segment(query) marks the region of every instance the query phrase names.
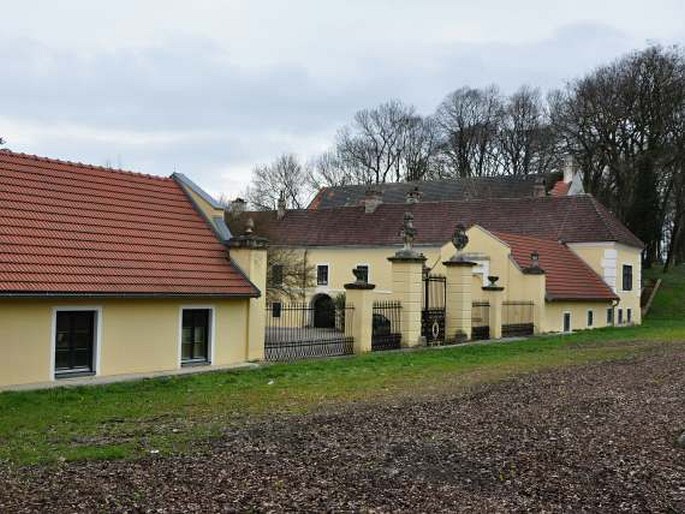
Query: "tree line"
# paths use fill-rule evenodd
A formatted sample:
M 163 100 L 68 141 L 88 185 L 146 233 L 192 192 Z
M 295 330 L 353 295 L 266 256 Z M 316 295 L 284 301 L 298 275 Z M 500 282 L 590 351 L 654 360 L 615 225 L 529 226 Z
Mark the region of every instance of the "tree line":
M 256 166 L 245 196 L 255 209 L 273 209 L 282 193 L 289 208 L 304 208 L 315 190 L 328 186 L 507 175 L 524 175 L 557 171 L 569 155 L 583 174 L 584 188 L 612 210 L 645 244 L 644 263 L 664 262 L 666 268 L 685 261 L 685 54 L 682 48 L 655 45 L 623 56 L 567 83 L 564 88 L 544 93 L 527 85 L 506 96 L 495 85 L 483 88 L 462 87 L 448 94 L 431 115 L 420 115 L 414 107 L 395 99 L 357 112 L 350 123 L 339 130 L 330 149 L 304 162 L 293 154 L 283 154 L 272 163 Z

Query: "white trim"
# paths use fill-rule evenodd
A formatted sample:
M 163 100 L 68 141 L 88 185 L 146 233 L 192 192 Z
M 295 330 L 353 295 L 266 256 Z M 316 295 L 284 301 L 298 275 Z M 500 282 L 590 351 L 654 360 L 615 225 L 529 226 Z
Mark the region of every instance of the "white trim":
M 187 304 L 179 306 L 178 327 L 177 365 L 179 370 L 183 367 L 182 356 L 182 337 L 183 311 L 187 309 L 189 310 L 193 309 L 198 310 L 202 309 L 210 311 L 209 319 L 208 364 L 211 365 L 215 362 L 215 330 L 216 324 L 215 305 L 207 304 Z
M 56 323 L 57 313 L 63 311 L 91 311 L 95 312 L 95 326 L 92 357 L 93 361 L 93 372 L 96 377 L 100 375 L 101 352 L 102 338 L 102 306 L 66 305 L 61 306 L 52 306 L 52 313 L 50 343 L 50 361 L 49 363 L 50 377 L 51 382 L 55 380 L 56 335 Z
M 605 241 L 603 242 L 568 242 L 567 244 L 570 248 L 577 247 L 606 247 L 613 248 L 617 243 L 614 241 Z
M 571 333 L 573 332 L 572 323 L 572 313 L 569 311 L 563 311 L 562 314 L 562 325 L 561 332 L 564 333 Z M 567 313 L 569 317 L 569 329 L 570 330 L 566 331 L 564 326 L 565 325 L 564 321 Z
M 321 263 L 316 263 L 315 266 L 316 270 L 315 283 L 315 287 L 329 287 L 332 281 L 332 276 L 331 271 L 332 269 L 330 263 L 325 262 Z M 318 270 L 319 266 L 327 266 L 327 284 L 318 284 Z

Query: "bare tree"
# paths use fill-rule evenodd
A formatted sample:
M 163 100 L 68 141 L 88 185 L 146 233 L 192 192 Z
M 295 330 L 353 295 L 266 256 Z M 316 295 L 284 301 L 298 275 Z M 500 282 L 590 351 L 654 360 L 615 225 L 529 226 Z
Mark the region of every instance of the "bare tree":
M 542 173 L 560 165 L 559 152 L 556 151 L 554 135 L 547 121 L 547 113 L 539 90 L 523 86 L 506 99 L 502 112 L 497 138 L 496 149 L 499 160 L 501 171 L 506 174 L 517 175 L 525 175 L 533 173 Z
M 303 251 L 277 247 L 269 247 L 267 254 L 267 283 L 266 298 L 267 302 L 282 301 L 304 301 L 306 294 L 306 289 L 315 286 L 315 266 L 309 262 L 307 249 Z
M 283 154 L 270 164 L 257 166 L 253 169 L 251 182 L 245 194 L 247 200 L 256 210 L 270 210 L 276 208 L 280 195 L 284 196 L 287 208 L 294 209 L 304 208 L 311 193 L 308 180 L 309 172 L 294 154 Z
M 440 137 L 440 154 L 444 162 L 444 168 L 449 176 L 458 177 L 487 176 L 498 173 L 498 166 L 496 150 L 497 136 L 503 107 L 500 93 L 494 85 L 485 89 L 461 88 L 448 95 L 438 108 L 435 117 Z
M 424 177 L 428 172 L 435 147 L 432 123 L 425 120 L 417 114 L 414 108 L 393 99 L 373 109 L 365 109 L 356 113 L 352 124 L 341 129 L 337 136 L 335 155 L 340 168 L 349 170 L 350 176 L 356 183 L 374 183 L 397 182 L 405 180 L 417 180 Z
M 679 124 L 685 105 L 685 59 L 680 49 L 655 46 L 625 56 L 613 63 L 599 68 L 551 97 L 553 124 L 567 152 L 572 154 L 583 167 L 586 190 L 600 197 L 638 237 L 646 243 L 644 258 L 646 265 L 663 257 L 664 232 L 667 219 L 678 220 L 671 212 L 679 203 L 671 200 L 678 187 L 679 137 L 683 128 Z

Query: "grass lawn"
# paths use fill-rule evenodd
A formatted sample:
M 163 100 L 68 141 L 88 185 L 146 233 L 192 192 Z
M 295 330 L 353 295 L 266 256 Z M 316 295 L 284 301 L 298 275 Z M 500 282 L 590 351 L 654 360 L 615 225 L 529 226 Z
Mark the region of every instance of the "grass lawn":
M 648 321 L 641 327 L 598 330 L 563 336 L 540 337 L 525 341 L 374 354 L 355 357 L 266 366 L 257 370 L 218 372 L 90 387 L 65 388 L 37 391 L 0 393 L 0 460 L 13 465 L 57 462 L 63 460 L 133 458 L 152 452 L 167 454 L 185 451 L 190 443 L 221 434 L 222 429 L 234 423 L 246 422 L 247 418 L 274 413 L 297 413 L 319 408 L 333 402 L 366 401 L 393 395 L 414 394 L 435 394 L 445 389 L 464 388 L 532 371 L 602 360 L 625 358 L 664 343 L 685 341 L 685 321 L 659 321 Z
M 656 320 L 685 319 L 685 263 L 664 274 L 660 265 L 644 272 L 645 278 L 655 280 L 659 278 L 663 280 L 662 285 L 656 296 L 653 304 L 649 313 L 649 319 Z

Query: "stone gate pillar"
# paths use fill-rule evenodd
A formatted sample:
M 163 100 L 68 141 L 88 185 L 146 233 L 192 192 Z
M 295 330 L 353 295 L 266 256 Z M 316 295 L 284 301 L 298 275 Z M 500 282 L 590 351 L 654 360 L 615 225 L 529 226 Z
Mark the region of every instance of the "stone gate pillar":
M 446 305 L 445 336 L 447 342 L 459 342 L 472 339 L 472 301 L 473 267 L 477 264 L 456 256 L 443 263 L 446 269 Z
M 490 339 L 502 339 L 502 313 L 504 292 L 504 287 L 494 285 L 497 277 L 492 277 L 495 279 L 489 286 L 481 287 L 489 304 L 489 323 Z
M 421 320 L 423 285 L 423 267 L 426 260 L 425 256 L 413 249 L 412 245 L 417 232 L 413 225 L 413 215 L 408 211 L 404 216 L 403 226 L 400 232 L 404 242 L 404 247 L 388 259 L 392 264 L 392 287 L 393 297 L 400 302 L 402 307 L 401 320 L 402 347 L 413 347 L 421 344 Z
M 254 224 L 251 219 L 247 219 L 245 231 L 242 235 L 230 239 L 226 244 L 229 249 L 230 258 L 260 291 L 260 296 L 249 300 L 247 327 L 248 327 L 246 355 L 246 360 L 263 360 L 264 356 L 266 293 L 267 258 L 267 239 L 256 236 L 253 232 Z
M 353 306 L 352 319 L 350 328 L 352 336 L 354 340 L 353 350 L 355 354 L 370 352 L 372 348 L 373 314 L 373 301 L 375 285 L 363 281 L 355 268 L 353 271 L 358 279 L 354 282 L 345 284 L 346 304 Z

